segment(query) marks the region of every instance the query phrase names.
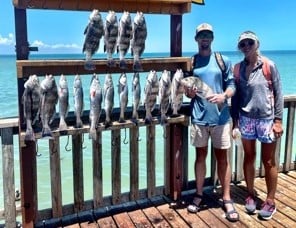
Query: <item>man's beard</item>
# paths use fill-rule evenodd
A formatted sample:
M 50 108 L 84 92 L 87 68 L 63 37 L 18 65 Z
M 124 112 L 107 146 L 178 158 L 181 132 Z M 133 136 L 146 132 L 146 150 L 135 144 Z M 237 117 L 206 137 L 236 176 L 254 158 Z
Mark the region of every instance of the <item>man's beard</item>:
M 201 47 L 202 50 L 206 50 L 210 49 L 210 45 L 208 44 L 202 44 Z

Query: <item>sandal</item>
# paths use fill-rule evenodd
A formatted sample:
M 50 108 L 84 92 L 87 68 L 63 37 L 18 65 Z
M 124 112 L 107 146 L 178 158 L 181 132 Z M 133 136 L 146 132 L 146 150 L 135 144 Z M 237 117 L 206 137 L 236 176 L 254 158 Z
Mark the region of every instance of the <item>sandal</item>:
M 232 200 L 223 200 L 223 206 L 225 211 L 226 219 L 231 222 L 235 222 L 239 220 L 239 215 L 234 206 L 234 204 Z M 227 210 L 225 205 L 227 204 L 231 204 L 233 208 L 232 210 L 228 211 Z M 233 214 L 237 214 L 237 217 L 233 217 L 230 215 L 235 215 Z
M 203 196 L 198 194 L 196 194 L 193 199 L 191 203 L 192 204 L 189 204 L 187 208 L 188 212 L 192 213 L 196 213 L 200 210 L 200 206 L 203 199 Z

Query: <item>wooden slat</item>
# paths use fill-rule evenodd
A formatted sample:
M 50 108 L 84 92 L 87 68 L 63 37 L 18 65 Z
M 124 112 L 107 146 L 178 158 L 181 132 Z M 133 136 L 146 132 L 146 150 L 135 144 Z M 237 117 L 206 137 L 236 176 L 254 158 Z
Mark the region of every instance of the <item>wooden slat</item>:
M 85 11 L 89 11 L 95 8 L 103 12 L 107 12 L 108 10 L 112 10 L 122 12 L 125 10 L 132 12 L 142 11 L 142 12 L 151 14 L 155 13 L 160 14 L 183 14 L 191 11 L 191 0 L 170 0 L 172 1 L 164 0 L 150 0 L 146 1 L 132 0 L 109 0 L 105 1 L 87 0 L 49 0 L 51 1 L 45 0 L 13 0 L 14 6 L 18 8 L 39 9 L 67 10 Z
M 102 205 L 103 197 L 103 174 L 102 176 L 103 170 L 102 151 L 102 133 L 101 131 L 97 131 L 97 140 L 92 140 L 92 144 L 93 164 L 93 194 L 94 208 L 97 208 Z
M 146 131 L 146 136 L 147 148 L 146 154 L 147 178 L 147 196 L 148 198 L 154 196 L 155 194 L 155 188 L 156 182 L 155 177 L 156 179 L 155 166 L 155 125 L 151 124 L 150 126 L 147 126 Z
M 5 119 L 0 119 L 0 128 L 7 128 L 14 127 L 18 127 L 19 121 L 18 123 L 18 118 L 3 118 Z
M 287 133 L 286 133 L 285 152 L 283 168 L 283 171 L 288 171 L 290 170 L 290 166 L 292 159 L 293 144 L 293 140 L 295 121 L 295 110 L 296 102 L 291 102 L 288 109 L 287 123 L 286 128 Z
M 138 142 L 139 136 L 139 127 L 132 127 L 134 128 L 130 128 L 130 200 L 134 200 L 138 199 L 139 195 L 139 140 Z
M 62 217 L 62 188 L 61 174 L 60 153 L 60 141 L 59 137 L 54 137 L 54 139 L 53 140 L 49 140 L 49 144 L 50 164 L 51 184 L 51 188 L 52 208 L 52 214 L 53 218 Z
M 128 214 L 131 219 L 136 227 L 153 227 L 151 223 L 145 215 L 141 210 L 136 210 L 134 211 L 128 212 Z
M 83 160 L 82 149 L 83 151 L 82 145 L 83 141 L 82 139 L 83 135 L 81 134 L 75 134 L 77 135 L 72 135 L 72 154 L 73 172 L 73 176 L 74 204 L 74 212 L 78 212 L 84 209 L 84 191 L 83 164 Z
M 94 59 L 94 64 L 97 69 L 93 71 L 85 70 L 84 67 L 85 60 L 72 60 L 20 60 L 16 61 L 17 67 L 17 74 L 18 78 L 28 77 L 33 74 L 35 74 L 38 76 L 45 76 L 46 74 L 59 75 L 63 74 L 66 75 L 72 75 L 81 74 L 79 75 L 92 74 L 98 72 L 123 73 L 121 68 L 115 67 L 111 68 L 107 67 L 107 60 L 98 59 Z M 157 71 L 162 71 L 165 69 L 169 71 L 176 71 L 177 68 L 180 68 L 184 70 L 190 70 L 190 58 L 186 57 L 173 57 L 169 58 L 152 58 L 142 59 L 141 63 L 145 72 L 148 72 L 153 69 Z M 128 70 L 127 68 L 126 72 L 133 72 L 133 59 L 126 59 Z
M 121 134 L 120 130 L 112 130 L 111 135 L 111 146 L 112 156 L 111 154 L 112 162 L 112 204 L 116 204 L 120 203 L 121 187 Z
M 127 212 L 122 212 L 124 213 L 120 213 L 113 216 L 113 218 L 115 221 L 117 225 L 117 227 L 121 227 L 126 228 L 134 227 L 134 225 Z
M 97 220 L 97 225 L 98 223 L 99 227 L 104 227 L 115 228 L 117 227 L 115 222 L 111 216 L 109 217 L 101 218 Z

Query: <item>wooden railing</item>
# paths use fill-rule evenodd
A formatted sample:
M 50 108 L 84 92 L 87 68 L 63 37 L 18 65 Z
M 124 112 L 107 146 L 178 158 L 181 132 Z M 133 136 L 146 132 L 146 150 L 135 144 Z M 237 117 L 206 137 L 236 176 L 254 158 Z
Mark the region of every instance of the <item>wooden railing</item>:
M 190 146 L 188 140 L 189 117 L 185 115 L 169 119 L 169 124 L 165 126 L 160 136 L 156 132 L 156 128 L 160 127 L 157 117 L 151 125 L 146 125 L 142 120 L 136 125 L 129 121 L 125 123 L 115 124 L 110 128 L 98 127 L 98 139 L 92 143 L 92 177 L 93 185 L 92 189 L 93 193 L 93 199 L 84 199 L 84 187 L 83 144 L 84 135 L 88 132 L 88 125 L 79 131 L 70 129 L 67 133 L 72 139 L 73 202 L 69 204 L 64 204 L 62 198 L 62 191 L 67 187 L 62 184 L 64 176 L 61 171 L 61 158 L 60 139 L 62 135 L 59 131 L 54 131 L 54 139 L 48 140 L 50 179 L 48 191 L 51 196 L 49 208 L 38 210 L 38 198 L 34 199 L 35 205 L 29 205 L 34 207 L 36 212 L 35 219 L 36 226 L 44 224 L 47 220 L 59 222 L 63 218 L 71 217 L 73 223 L 81 217 L 95 216 L 102 208 L 139 199 L 147 198 L 157 195 L 169 195 L 176 200 L 180 196 L 178 192 L 194 188 L 193 180 L 188 180 L 188 151 Z M 1 219 L 5 221 L 6 227 L 14 227 L 16 223 L 16 218 L 20 213 L 15 204 L 15 170 L 13 137 L 18 131 L 18 119 L 0 119 L 3 172 L 2 171 L 4 208 L 1 212 Z M 295 125 L 295 116 L 296 96 L 285 96 L 284 136 L 278 141 L 277 154 L 279 165 L 279 172 L 285 172 L 296 169 L 295 152 L 295 144 L 293 148 L 293 140 Z M 121 131 L 124 129 L 129 131 L 129 178 L 130 186 L 127 192 L 122 192 L 121 154 L 123 137 Z M 108 180 L 112 190 L 111 195 L 104 196 L 103 192 L 104 184 L 102 173 L 106 168 L 106 164 L 102 157 L 102 152 L 106 149 L 106 145 L 101 144 L 107 130 L 111 133 L 110 145 L 111 161 L 111 180 Z M 230 156 L 233 167 L 233 183 L 243 179 L 242 166 L 242 148 L 233 147 L 230 151 Z M 155 161 L 163 155 L 163 185 L 157 186 L 156 181 L 157 168 Z M 215 163 L 211 162 L 211 175 L 207 177 L 206 184 L 212 184 L 215 179 Z M 139 167 L 139 152 L 146 150 L 146 167 Z M 181 146 L 182 155 L 174 157 L 171 156 L 171 147 L 177 147 Z M 145 172 L 146 180 L 146 187 L 140 190 L 140 172 Z M 264 170 L 258 161 L 256 176 L 264 176 Z M 145 131 L 145 139 L 138 140 L 139 131 Z M 181 159 L 182 167 L 173 167 L 174 164 L 181 164 L 175 159 Z M 21 210 L 25 210 L 28 205 L 22 201 Z M 23 143 L 23 136 L 19 135 L 19 143 Z M 27 197 L 29 193 L 22 192 L 22 197 Z M 178 186 L 179 183 L 180 189 L 172 188 L 172 185 Z M 173 132 L 182 132 L 182 135 L 177 135 Z M 33 184 L 38 185 L 37 178 Z M 171 188 L 177 192 L 170 192 Z M 36 164 L 36 160 L 31 162 Z M 194 169 L 189 166 L 189 170 Z M 35 167 L 30 165 L 27 167 Z

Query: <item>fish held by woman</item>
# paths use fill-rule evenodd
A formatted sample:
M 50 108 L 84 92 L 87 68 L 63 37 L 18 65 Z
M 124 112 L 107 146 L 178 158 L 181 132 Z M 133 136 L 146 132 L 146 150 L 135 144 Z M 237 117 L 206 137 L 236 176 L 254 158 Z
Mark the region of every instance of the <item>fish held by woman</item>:
M 46 75 L 44 79 L 41 82 L 41 112 L 42 130 L 42 138 L 51 138 L 53 137 L 50 126 L 49 126 L 52 122 L 54 120 L 54 116 L 56 112 L 56 105 L 58 101 L 58 91 L 54 76 L 52 75 Z
M 59 81 L 58 88 L 58 92 L 59 110 L 60 121 L 59 124 L 59 130 L 62 131 L 66 131 L 68 127 L 66 122 L 65 120 L 67 116 L 69 108 L 69 92 L 68 85 L 66 77 L 62 74 Z
M 137 12 L 134 19 L 133 26 L 133 34 L 131 42 L 131 53 L 134 59 L 133 68 L 134 71 L 144 71 L 140 62 L 140 58 L 143 53 L 145 49 L 145 43 L 147 36 L 147 28 L 145 18 L 143 13 L 141 12 Z
M 107 15 L 106 18 L 104 30 L 104 52 L 108 53 L 107 54 L 107 65 L 110 67 L 114 67 L 115 65 L 115 61 L 114 61 L 112 56 L 115 51 L 116 47 L 116 43 L 118 35 L 118 24 L 117 17 L 115 11 L 110 10 Z
M 82 51 L 85 53 L 86 57 L 85 64 L 84 66 L 86 70 L 95 70 L 95 66 L 92 60 L 92 56 L 96 53 L 99 48 L 101 39 L 104 34 L 104 25 L 103 20 L 99 11 L 95 9 L 94 9 L 90 15 L 89 18 L 89 22 L 84 31 L 85 38 Z
M 22 98 L 24 117 L 26 124 L 25 141 L 35 141 L 35 136 L 34 131 L 32 125 L 34 125 L 39 119 L 40 107 L 41 95 L 39 79 L 38 79 L 37 75 L 31 75 L 27 81 L 25 82 L 24 87 L 25 89 Z
M 122 69 L 126 69 L 127 67 L 126 61 L 125 60 L 125 56 L 127 53 L 130 46 L 130 41 L 132 38 L 132 32 L 133 34 L 132 27 L 132 22 L 130 14 L 128 11 L 124 11 L 119 21 L 118 35 L 117 42 L 117 53 L 119 53 L 119 58 L 120 62 L 119 63 L 119 67 Z
M 91 81 L 90 90 L 90 111 L 89 115 L 90 123 L 89 138 L 95 140 L 97 140 L 97 134 L 96 129 L 101 113 L 102 107 L 102 89 L 100 83 L 96 74 L 94 74 Z

